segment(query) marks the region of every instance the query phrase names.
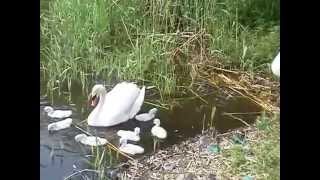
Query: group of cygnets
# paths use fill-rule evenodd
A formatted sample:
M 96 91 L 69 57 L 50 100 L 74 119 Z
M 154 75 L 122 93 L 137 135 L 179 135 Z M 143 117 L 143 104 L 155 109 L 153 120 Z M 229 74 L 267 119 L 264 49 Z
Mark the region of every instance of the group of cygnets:
M 128 141 L 132 141 L 136 142 L 140 141 L 140 127 L 135 127 L 133 131 L 127 130 L 119 130 L 116 134 L 120 137 L 119 141 L 120 147 L 119 145 L 119 150 L 123 152 L 131 155 L 140 154 L 144 153 L 144 148 L 138 145 L 128 143 Z M 70 127 L 72 123 L 72 119 L 69 117 L 73 114 L 71 110 L 54 110 L 51 106 L 47 106 L 43 108 L 49 117 L 57 119 L 65 119 L 60 121 L 52 123 L 48 125 L 48 131 L 56 131 L 64 129 Z M 148 113 L 144 113 L 136 115 L 135 119 L 142 122 L 146 122 L 153 119 L 154 126 L 151 129 L 151 133 L 153 137 L 160 139 L 165 139 L 167 136 L 167 132 L 164 128 L 160 126 L 160 119 L 154 117 L 156 116 L 157 110 L 156 108 L 152 108 Z M 75 140 L 80 143 L 90 146 L 101 146 L 107 144 L 107 139 L 99 137 L 93 136 L 88 136 L 82 133 L 75 136 Z

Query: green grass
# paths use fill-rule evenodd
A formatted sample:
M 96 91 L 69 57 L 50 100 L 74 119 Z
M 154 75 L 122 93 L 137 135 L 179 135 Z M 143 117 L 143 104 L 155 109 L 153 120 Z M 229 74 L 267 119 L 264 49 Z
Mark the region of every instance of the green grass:
M 218 57 L 224 63 L 239 69 L 254 72 L 268 70 L 267 66 L 274 57 L 279 46 L 279 0 L 214 0 L 210 1 L 194 0 L 170 0 L 166 1 L 146 0 L 139 1 L 99 0 L 92 1 L 76 0 L 55 0 L 50 2 L 47 10 L 41 13 L 41 69 L 47 78 L 47 89 L 53 89 L 56 80 L 70 84 L 74 80 L 80 81 L 84 88 L 89 88 L 90 81 L 100 79 L 109 81 L 128 80 L 138 80 L 156 86 L 163 95 L 169 96 L 176 93 L 176 86 L 190 84 L 190 68 L 192 59 L 199 57 L 198 64 L 206 57 Z
M 252 141 L 249 140 L 248 144 L 244 146 L 240 145 L 235 145 L 230 149 L 224 152 L 224 155 L 229 163 L 231 168 L 229 170 L 233 174 L 240 176 L 250 175 L 255 177 L 258 179 L 280 179 L 280 128 L 279 115 L 272 119 L 265 116 L 261 116 L 256 123 L 257 131 L 256 133 L 257 137 Z
M 110 148 L 106 146 L 102 146 L 104 147 L 92 147 L 92 150 L 91 148 L 93 158 L 92 159 L 87 161 L 87 162 L 90 166 L 90 169 L 96 170 L 100 173 L 98 173 L 98 179 L 100 180 L 104 180 L 109 178 L 107 176 L 106 178 L 107 171 L 106 173 L 107 168 L 112 168 L 115 164 L 119 163 L 118 160 L 118 156 L 117 156 L 111 151 L 114 151 Z

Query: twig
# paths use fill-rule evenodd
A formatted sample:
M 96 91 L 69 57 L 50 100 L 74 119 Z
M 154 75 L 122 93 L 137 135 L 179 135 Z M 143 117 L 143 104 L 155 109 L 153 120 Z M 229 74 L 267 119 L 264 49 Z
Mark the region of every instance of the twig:
M 166 110 L 169 110 L 169 108 L 167 108 L 167 107 L 156 104 L 146 101 L 144 102 L 147 104 L 152 105 Z
M 81 124 L 87 121 L 87 119 L 84 120 L 76 124 Z
M 145 88 L 149 90 L 150 89 L 156 88 L 156 86 L 148 86 Z
M 222 115 L 228 116 L 237 120 L 238 120 L 249 127 L 251 127 L 250 124 L 249 124 L 240 118 L 232 115 L 233 114 L 230 114 L 222 113 Z
M 209 103 L 196 93 L 190 88 L 188 90 L 201 100 L 205 103 L 208 104 L 209 104 Z
M 218 70 L 230 73 L 239 74 L 239 72 L 225 69 L 216 67 L 215 66 L 207 65 L 207 66 L 212 68 Z
M 225 112 L 224 114 L 229 115 L 247 115 L 256 114 L 260 114 L 264 112 L 262 111 L 260 112 L 246 112 L 240 113 L 242 112 L 235 113 L 237 112 L 233 113 L 229 113 Z
M 73 173 L 70 175 L 64 178 L 64 180 L 70 179 L 72 177 L 80 173 L 85 172 L 94 172 L 99 174 L 100 172 L 101 171 L 90 169 L 85 169 L 78 171 L 74 173 Z
M 263 103 L 259 102 L 261 100 L 256 100 L 256 98 L 252 97 L 252 95 L 245 90 L 245 91 L 249 96 L 246 95 L 237 90 L 232 87 L 227 87 L 230 89 L 243 96 L 244 97 L 246 97 L 257 104 L 258 105 L 264 109 L 270 112 L 272 112 L 272 108 L 268 107 L 270 106 L 263 105 Z

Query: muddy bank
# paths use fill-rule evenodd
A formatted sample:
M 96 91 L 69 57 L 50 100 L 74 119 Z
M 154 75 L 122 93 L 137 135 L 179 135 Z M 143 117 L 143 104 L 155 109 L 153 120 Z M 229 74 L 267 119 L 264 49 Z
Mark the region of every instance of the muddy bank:
M 265 116 L 258 120 L 255 124 L 250 127 L 236 129 L 219 135 L 214 129 L 207 130 L 202 134 L 167 148 L 157 151 L 153 154 L 134 161 L 127 161 L 127 169 L 123 169 L 120 179 L 164 179 L 183 180 L 192 179 L 197 180 L 228 179 L 232 180 L 249 179 L 280 179 L 280 131 L 279 116 Z
M 217 144 L 220 148 L 220 151 L 228 150 L 234 144 L 233 140 L 235 136 L 244 136 L 248 139 L 254 139 L 255 134 L 255 128 L 251 127 L 252 128 L 242 128 L 222 134 L 216 134 L 216 130 L 208 130 L 202 134 L 167 148 L 160 150 L 149 156 L 140 159 L 135 162 L 131 161 L 128 161 L 129 168 L 124 170 L 121 175 L 121 179 L 188 179 L 187 176 L 193 176 L 193 179 L 201 179 L 205 180 L 214 179 L 229 179 L 233 175 L 228 175 L 225 171 L 228 166 L 220 152 L 218 153 L 209 149 Z

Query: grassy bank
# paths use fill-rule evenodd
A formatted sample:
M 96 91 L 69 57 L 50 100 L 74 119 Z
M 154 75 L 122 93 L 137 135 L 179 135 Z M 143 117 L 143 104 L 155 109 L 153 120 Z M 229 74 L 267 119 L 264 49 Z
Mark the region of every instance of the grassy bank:
M 257 179 L 280 179 L 280 122 L 277 116 L 270 118 L 263 116 L 258 119 L 258 120 L 255 126 L 255 131 L 248 135 L 248 143 L 246 146 L 238 145 L 234 145 L 228 150 L 223 153 L 223 157 L 227 158 L 226 164 L 227 163 L 231 166 L 226 170 L 233 175 L 243 176 L 247 175 L 251 175 Z
M 118 80 L 141 80 L 157 86 L 161 93 L 168 95 L 175 93 L 177 85 L 189 85 L 194 74 L 192 70 L 194 65 L 200 64 L 204 61 L 218 60 L 229 67 L 254 72 L 263 71 L 268 72 L 268 65 L 279 47 L 279 0 L 215 0 L 211 1 L 189 0 L 180 0 L 158 1 L 153 0 L 131 1 L 97 0 L 93 1 L 73 0 L 56 0 L 50 2 L 47 11 L 43 10 L 41 16 L 41 69 L 48 78 L 47 89 L 52 89 L 55 85 L 56 80 L 63 82 L 80 81 L 84 87 L 88 86 L 89 79 Z

